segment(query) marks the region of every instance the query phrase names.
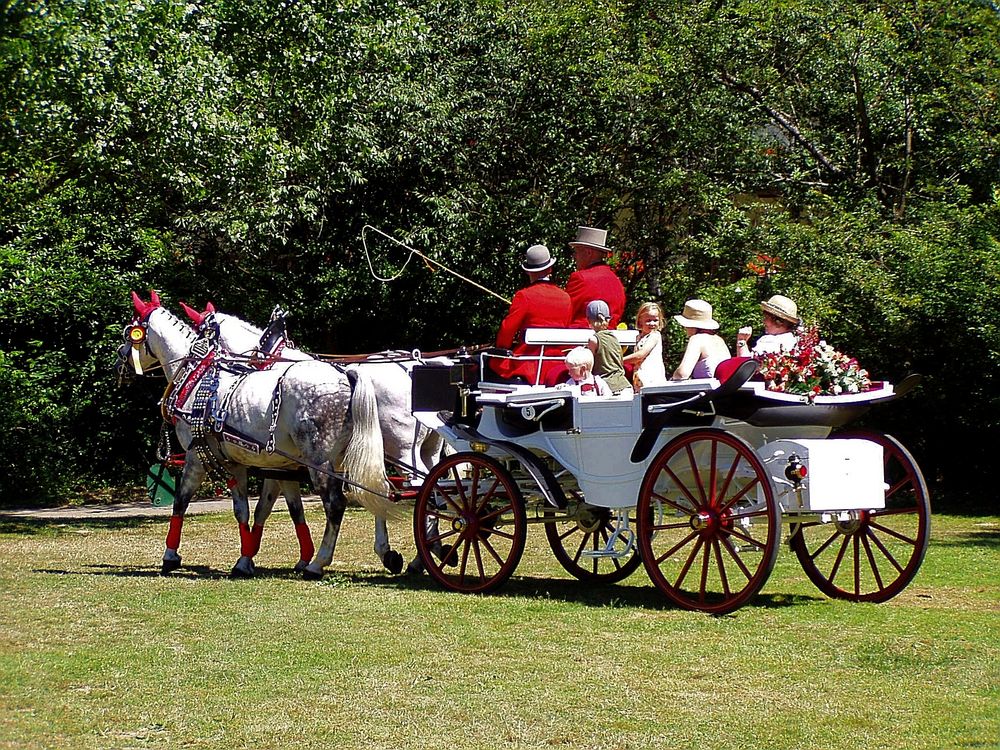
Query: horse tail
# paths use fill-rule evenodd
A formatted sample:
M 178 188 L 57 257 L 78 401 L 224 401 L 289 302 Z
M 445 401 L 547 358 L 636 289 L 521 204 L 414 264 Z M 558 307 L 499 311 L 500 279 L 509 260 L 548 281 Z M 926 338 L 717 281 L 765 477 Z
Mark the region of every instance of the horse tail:
M 401 508 L 390 500 L 369 490 L 375 490 L 385 495 L 389 494 L 392 490 L 385 472 L 385 455 L 374 388 L 368 376 L 355 367 L 350 367 L 347 372 L 352 387 L 351 406 L 351 434 L 343 459 L 343 467 L 351 481 L 361 485 L 348 488 L 362 506 L 379 518 L 399 517 L 403 515 Z

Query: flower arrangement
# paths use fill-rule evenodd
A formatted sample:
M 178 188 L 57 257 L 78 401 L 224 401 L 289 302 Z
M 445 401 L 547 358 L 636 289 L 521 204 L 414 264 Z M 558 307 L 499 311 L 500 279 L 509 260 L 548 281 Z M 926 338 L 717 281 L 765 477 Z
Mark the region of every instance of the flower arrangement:
M 868 372 L 861 368 L 857 360 L 837 351 L 819 337 L 818 327 L 814 325 L 800 331 L 796 345 L 791 351 L 756 355 L 760 372 L 769 390 L 806 395 L 811 399 L 818 395 L 838 395 L 844 393 L 860 393 L 872 387 Z

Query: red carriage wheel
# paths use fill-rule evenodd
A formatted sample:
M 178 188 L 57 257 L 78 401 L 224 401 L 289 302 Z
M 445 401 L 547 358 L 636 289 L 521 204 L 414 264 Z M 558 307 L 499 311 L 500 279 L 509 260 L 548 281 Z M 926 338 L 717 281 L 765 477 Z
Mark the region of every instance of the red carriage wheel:
M 414 514 L 414 531 L 417 550 L 428 573 L 443 586 L 454 591 L 469 593 L 488 592 L 503 584 L 511 575 L 519 562 L 525 546 L 527 522 L 523 499 L 511 475 L 494 459 L 484 454 L 468 452 L 446 456 L 427 476 L 417 498 Z
M 909 452 L 894 437 L 874 432 L 861 431 L 837 434 L 833 439 L 865 439 L 882 445 L 886 487 L 885 508 L 858 512 L 851 520 L 828 523 L 810 522 L 799 524 L 793 532 L 791 544 L 806 574 L 819 590 L 831 597 L 856 601 L 883 602 L 898 594 L 914 577 L 923 559 L 929 541 L 930 523 L 929 493 L 923 476 Z
M 770 478 L 752 447 L 739 437 L 718 429 L 700 428 L 685 432 L 667 444 L 651 463 L 641 486 L 638 507 L 638 539 L 640 555 L 652 582 L 673 602 L 683 608 L 724 615 L 744 605 L 763 587 L 775 563 L 780 540 L 780 512 Z
M 566 571 L 580 580 L 601 583 L 614 583 L 623 580 L 633 573 L 642 563 L 637 547 L 633 542 L 631 553 L 621 557 L 593 556 L 584 553 L 604 550 L 615 531 L 616 525 L 611 509 L 570 501 L 572 510 L 568 513 L 554 508 L 545 508 L 545 530 L 548 542 L 556 558 Z M 622 534 L 616 548 L 624 549 L 628 543 L 628 538 Z

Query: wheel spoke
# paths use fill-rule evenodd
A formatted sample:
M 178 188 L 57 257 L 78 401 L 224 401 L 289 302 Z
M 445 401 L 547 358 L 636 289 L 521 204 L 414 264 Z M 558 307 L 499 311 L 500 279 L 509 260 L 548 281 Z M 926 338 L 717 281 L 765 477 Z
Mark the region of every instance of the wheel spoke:
M 750 490 L 755 488 L 759 484 L 759 479 L 755 477 L 752 481 L 748 482 L 736 495 L 723 506 L 720 508 L 720 512 L 724 513 L 736 503 L 740 501 Z
M 835 579 L 841 563 L 850 541 L 850 536 L 843 536 L 843 542 L 837 555 L 832 569 L 830 573 L 829 578 L 831 581 Z
M 863 543 L 868 561 L 874 578 L 879 591 L 883 591 L 885 587 L 883 583 L 879 570 L 874 558 L 867 532 L 861 537 Z
M 854 575 L 855 594 L 856 596 L 860 594 L 860 561 L 859 557 L 860 553 L 860 534 L 855 534 L 853 538 L 853 553 Z
M 662 564 L 665 560 L 673 555 L 673 554 L 686 545 L 699 533 L 693 530 L 673 547 L 654 561 L 658 565 Z
M 888 527 L 869 521 L 869 526 L 878 530 L 910 545 L 916 545 L 916 539 L 910 538 Z
M 747 535 L 742 532 L 738 531 L 735 529 L 727 529 L 728 534 L 748 543 L 760 549 L 764 549 L 765 543 Z
M 465 486 L 458 469 L 459 465 L 456 464 L 451 467 L 451 472 L 457 493 L 461 501 L 461 505 L 455 505 L 456 509 L 460 512 L 464 511 L 468 506 L 468 499 L 467 499 Z
M 720 578 L 724 593 L 727 597 L 732 595 L 729 585 L 725 566 L 721 552 L 721 542 L 717 539 L 713 541 L 713 549 L 715 556 L 717 565 L 719 570 Z
M 479 575 L 481 580 L 485 580 L 487 577 L 484 567 L 482 556 L 481 556 L 479 540 L 473 539 L 472 541 L 473 551 Z M 485 546 L 485 539 L 481 541 Z M 498 563 L 502 564 L 502 562 L 498 559 Z
M 685 447 L 691 471 L 698 490 L 701 497 L 701 505 L 707 504 L 708 500 L 705 494 L 705 488 L 702 482 L 697 464 L 692 447 L 692 443 L 687 443 Z
M 885 496 L 887 500 L 903 488 L 911 484 L 911 476 L 904 476 L 896 482 L 886 491 Z
M 487 539 L 483 538 L 480 541 L 483 546 L 484 546 L 494 559 L 498 565 L 503 566 L 503 559 L 497 552 L 493 546 Z
M 700 535 L 692 551 L 684 565 L 674 585 L 675 587 L 679 589 L 704 542 L 703 538 Z
M 724 537 L 720 540 L 729 554 L 740 569 L 748 581 L 752 578 L 752 573 L 743 562 L 737 551 L 730 541 Z
M 692 509 L 699 507 L 700 504 L 697 498 L 694 497 L 687 485 L 678 478 L 670 466 L 664 466 L 663 470 L 688 499 L 691 503 Z M 666 502 L 671 503 L 664 498 L 661 498 Z M 674 506 L 681 510 L 684 510 L 678 506 Z M 693 510 L 691 512 L 693 515 Z
M 703 544 L 702 567 L 699 592 L 699 602 L 704 604 L 708 579 L 708 573 L 711 549 L 710 550 L 711 544 Z
M 655 499 L 665 504 L 690 517 L 690 516 L 694 515 L 694 509 L 690 507 L 685 507 L 676 502 L 673 501 L 666 497 L 654 492 L 652 496 Z M 693 498 L 691 503 L 694 503 Z M 689 493 L 686 493 L 690 497 Z
M 815 559 L 827 549 L 841 534 L 840 530 L 835 529 L 831 536 L 812 553 L 811 552 L 810 558 L 815 561 Z
M 475 511 L 478 514 L 482 513 L 495 495 L 497 489 L 500 485 L 500 481 L 499 478 L 495 478 L 493 484 L 488 491 L 484 493 L 482 501 L 476 506 Z
M 867 533 L 871 540 L 900 574 L 904 571 L 904 567 L 898 562 L 878 537 L 878 536 L 869 529 Z

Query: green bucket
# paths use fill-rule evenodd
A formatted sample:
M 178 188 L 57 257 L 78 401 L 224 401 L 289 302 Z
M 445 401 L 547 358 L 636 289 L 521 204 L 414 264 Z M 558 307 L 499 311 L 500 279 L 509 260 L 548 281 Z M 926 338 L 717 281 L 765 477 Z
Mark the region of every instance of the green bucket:
M 173 505 L 175 493 L 175 479 L 167 470 L 164 464 L 160 463 L 152 465 L 148 470 L 146 480 L 147 492 L 153 506 L 159 507 Z

